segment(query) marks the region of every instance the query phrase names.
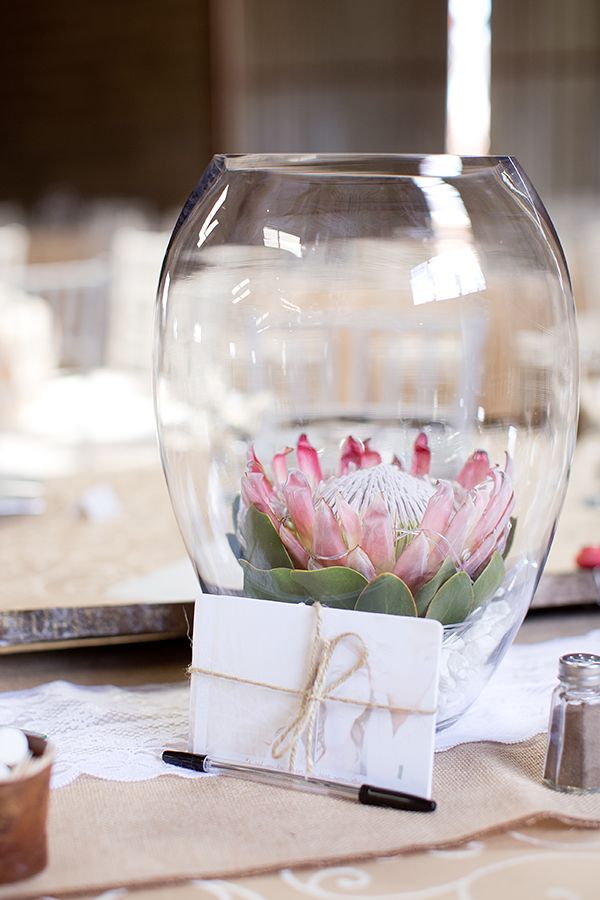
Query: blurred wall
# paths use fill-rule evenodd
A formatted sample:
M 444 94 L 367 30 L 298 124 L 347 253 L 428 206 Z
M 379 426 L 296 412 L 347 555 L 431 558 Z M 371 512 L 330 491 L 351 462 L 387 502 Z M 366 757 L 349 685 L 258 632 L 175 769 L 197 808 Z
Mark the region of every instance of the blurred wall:
M 447 38 L 447 0 L 175 0 L 28 0 L 4 4 L 0 34 L 0 95 L 3 129 L 0 144 L 0 201 L 12 199 L 31 204 L 50 190 L 66 188 L 83 196 L 139 197 L 163 206 L 179 207 L 214 151 L 319 151 L 439 152 L 444 150 Z M 492 11 L 492 152 L 518 156 L 543 195 L 600 192 L 600 2 L 593 0 L 495 0 Z
M 212 0 L 212 14 L 215 141 L 219 148 L 230 151 L 270 152 L 305 151 L 444 152 L 447 37 L 447 0 L 304 0 L 300 3 L 277 0 Z
M 3 4 L 0 34 L 0 95 L 3 129 L 0 144 L 0 200 L 15 199 L 29 204 L 50 189 L 67 189 L 85 196 L 133 196 L 146 198 L 162 206 L 181 204 L 211 156 L 209 68 L 208 0 L 89 0 L 79 3 L 72 0 L 27 0 Z
M 492 152 L 515 155 L 530 175 L 541 195 L 597 193 L 600 189 L 600 2 L 596 0 L 496 0 L 492 7 Z
M 304 0 L 300 3 L 283 0 L 131 0 L 28 0 L 4 5 L 0 42 L 0 96 L 4 125 L 0 151 L 0 200 L 14 200 L 30 205 L 49 192 L 65 189 L 82 197 L 139 197 L 164 207 L 180 205 L 214 151 L 444 151 L 447 0 Z

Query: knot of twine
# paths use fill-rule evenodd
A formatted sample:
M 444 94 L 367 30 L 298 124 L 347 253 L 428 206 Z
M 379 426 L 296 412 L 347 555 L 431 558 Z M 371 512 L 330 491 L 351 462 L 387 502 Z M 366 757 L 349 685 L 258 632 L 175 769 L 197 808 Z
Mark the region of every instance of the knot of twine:
M 313 606 L 316 614 L 315 627 L 309 664 L 309 673 L 304 688 L 300 693 L 301 699 L 297 714 L 279 734 L 272 744 L 271 754 L 274 759 L 280 759 L 289 751 L 289 770 L 294 769 L 298 745 L 303 736 L 306 735 L 306 774 L 310 775 L 314 765 L 314 745 L 316 718 L 320 704 L 331 696 L 335 690 L 348 680 L 368 662 L 368 650 L 361 636 L 352 632 L 344 632 L 331 639 L 321 639 L 322 607 L 316 602 Z M 326 684 L 327 675 L 336 648 L 344 641 L 353 639 L 359 644 L 359 651 L 354 663 L 345 670 L 332 683 Z M 331 699 L 346 700 L 332 697 Z
M 334 691 L 349 679 L 359 670 L 368 665 L 368 650 L 361 636 L 354 632 L 344 632 L 331 639 L 321 639 L 322 606 L 315 602 L 315 627 L 306 683 L 300 690 L 191 665 L 188 669 L 188 674 L 196 674 L 267 689 L 300 697 L 300 705 L 292 720 L 282 729 L 272 743 L 271 754 L 274 759 L 279 759 L 289 752 L 288 768 L 291 772 L 294 768 L 298 745 L 306 733 L 306 776 L 313 771 L 316 716 L 321 703 L 331 701 L 358 706 L 367 709 L 379 709 L 394 713 L 434 715 L 437 710 L 414 707 L 399 707 L 362 699 L 335 696 Z M 354 663 L 345 670 L 331 683 L 325 683 L 334 652 L 343 641 L 354 640 L 358 645 L 359 650 Z

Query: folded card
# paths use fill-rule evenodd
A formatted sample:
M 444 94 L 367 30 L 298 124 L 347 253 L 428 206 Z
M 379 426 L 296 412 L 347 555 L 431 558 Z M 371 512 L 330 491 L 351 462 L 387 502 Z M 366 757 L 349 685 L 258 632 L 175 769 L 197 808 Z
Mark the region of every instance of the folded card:
M 204 595 L 196 601 L 192 666 L 191 719 L 191 750 L 220 759 L 355 784 L 367 783 L 429 797 L 431 790 L 440 651 L 443 630 L 438 621 L 298 604 L 290 604 L 233 596 Z

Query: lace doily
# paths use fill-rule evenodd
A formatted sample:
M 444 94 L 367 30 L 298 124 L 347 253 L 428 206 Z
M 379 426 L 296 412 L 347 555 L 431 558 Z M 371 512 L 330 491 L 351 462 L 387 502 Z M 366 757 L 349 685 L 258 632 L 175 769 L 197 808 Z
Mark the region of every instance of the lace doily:
M 52 775 L 52 787 L 63 787 L 83 773 L 113 781 L 135 781 L 151 779 L 167 772 L 186 775 L 185 771 L 166 766 L 159 757 L 166 746 L 184 749 L 187 743 L 189 692 L 187 684 L 124 689 L 116 686 L 79 686 L 63 681 L 54 681 L 32 689 L 0 694 L 0 724 L 13 725 L 47 735 L 56 748 L 56 757 Z
M 167 773 L 188 777 L 199 776 L 164 764 L 160 757 L 164 747 L 184 748 L 187 742 L 189 689 L 187 684 L 149 686 L 141 688 L 97 687 L 79 686 L 63 681 L 55 681 L 32 689 L 0 693 L 0 724 L 17 726 L 46 734 L 52 739 L 57 751 L 52 783 L 55 788 L 67 785 L 82 773 L 117 782 L 147 780 Z M 455 725 L 437 736 L 437 749 L 442 750 L 471 741 L 519 742 L 547 729 L 550 698 L 556 679 L 558 656 L 568 652 L 591 652 L 600 654 L 600 629 L 582 636 L 558 639 L 535 645 L 514 645 L 475 704 Z

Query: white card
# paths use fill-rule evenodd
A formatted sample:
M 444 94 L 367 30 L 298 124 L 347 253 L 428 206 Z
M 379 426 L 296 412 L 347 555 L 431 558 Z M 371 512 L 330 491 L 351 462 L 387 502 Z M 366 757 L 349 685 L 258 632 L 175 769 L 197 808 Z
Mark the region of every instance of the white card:
M 192 669 L 191 718 L 191 746 L 194 753 L 205 753 L 217 759 L 249 764 L 353 784 L 366 783 L 427 797 L 431 795 L 435 728 L 442 626 L 431 620 L 320 607 L 260 600 L 233 596 L 204 595 L 196 601 Z M 299 715 L 313 662 L 323 661 L 324 642 L 339 637 L 325 674 L 323 688 L 313 704 L 304 703 L 304 720 L 297 722 L 294 767 L 290 769 L 291 736 L 280 759 L 273 757 L 274 742 Z M 333 690 L 327 688 L 362 661 L 361 666 Z M 321 640 L 315 647 L 315 629 L 319 615 Z M 310 738 L 311 723 L 309 705 L 313 711 L 312 744 Z

